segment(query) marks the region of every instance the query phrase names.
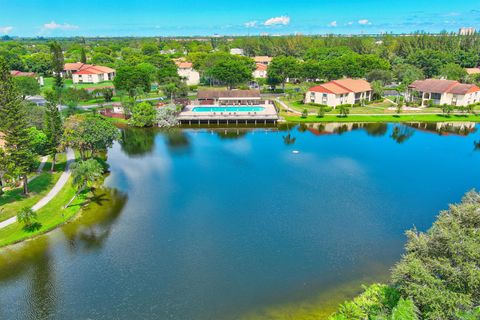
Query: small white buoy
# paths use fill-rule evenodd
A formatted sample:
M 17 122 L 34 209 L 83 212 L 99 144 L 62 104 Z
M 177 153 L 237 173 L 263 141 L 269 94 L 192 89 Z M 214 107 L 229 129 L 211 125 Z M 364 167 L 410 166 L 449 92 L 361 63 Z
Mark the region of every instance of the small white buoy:
M 301 151 L 295 150 L 291 152 L 294 154 L 299 154 L 300 152 Z

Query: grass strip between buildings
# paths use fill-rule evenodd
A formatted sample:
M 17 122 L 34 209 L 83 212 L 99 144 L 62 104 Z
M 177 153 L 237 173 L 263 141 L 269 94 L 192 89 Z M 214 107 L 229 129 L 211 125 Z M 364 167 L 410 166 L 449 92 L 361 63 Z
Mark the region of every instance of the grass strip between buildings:
M 283 115 L 284 119 L 289 122 L 302 123 L 311 123 L 334 122 L 480 122 L 480 115 L 450 115 L 450 116 L 438 114 L 433 114 L 424 115 L 420 114 L 416 115 L 403 115 L 351 115 L 346 117 L 330 115 L 326 115 L 323 117 L 311 116 L 305 117 L 297 116 Z

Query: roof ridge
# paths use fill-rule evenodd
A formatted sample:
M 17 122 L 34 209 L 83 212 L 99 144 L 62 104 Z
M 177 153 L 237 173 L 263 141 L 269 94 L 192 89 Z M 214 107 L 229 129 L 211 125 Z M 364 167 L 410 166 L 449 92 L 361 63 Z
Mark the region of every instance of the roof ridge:
M 337 81 L 339 80 L 334 80 L 330 81 L 330 82 L 340 87 L 349 91 L 350 92 L 354 92 L 353 90 L 340 84 Z M 353 78 L 352 80 L 354 80 Z

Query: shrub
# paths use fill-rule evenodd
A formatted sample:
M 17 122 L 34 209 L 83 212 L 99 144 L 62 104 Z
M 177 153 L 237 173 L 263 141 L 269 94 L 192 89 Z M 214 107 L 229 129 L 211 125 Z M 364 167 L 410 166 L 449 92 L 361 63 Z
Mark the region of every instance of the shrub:
M 302 111 L 302 113 L 301 117 L 303 118 L 307 118 L 308 116 L 308 111 L 309 110 L 305 109 Z

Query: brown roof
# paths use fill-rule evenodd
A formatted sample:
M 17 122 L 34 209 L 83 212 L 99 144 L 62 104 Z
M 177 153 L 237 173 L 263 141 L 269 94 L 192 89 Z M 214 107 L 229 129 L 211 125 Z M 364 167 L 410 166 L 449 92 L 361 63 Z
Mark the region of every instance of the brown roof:
M 198 99 L 202 99 L 203 100 L 207 99 L 230 98 L 241 98 L 254 97 L 259 98 L 260 96 L 260 91 L 258 90 L 201 90 L 199 91 L 198 92 Z
M 24 72 L 15 70 L 11 70 L 13 71 L 10 71 L 11 75 L 15 77 L 22 76 L 30 77 L 34 77 L 37 75 L 33 72 Z
M 266 56 L 257 56 L 253 58 L 256 63 L 270 63 L 272 61 L 272 57 Z
M 64 67 L 64 71 L 79 71 L 83 69 L 91 67 L 92 65 L 85 64 L 80 62 L 76 62 L 78 63 L 65 63 Z
M 193 67 L 193 64 L 190 62 L 183 62 L 177 61 L 179 62 L 176 62 L 177 67 L 181 69 L 188 69 Z
M 466 68 L 467 75 L 468 74 L 470 75 L 475 74 L 480 74 L 480 67 L 478 68 Z
M 259 71 L 267 71 L 268 67 L 267 65 L 261 63 L 257 63 L 256 66 L 256 70 Z
M 409 87 L 418 91 L 424 92 L 435 93 L 449 93 L 463 95 L 473 92 L 480 91 L 480 88 L 474 85 L 468 84 L 462 84 L 458 81 L 437 79 L 427 79 L 425 80 L 418 80 L 412 83 Z
M 340 80 L 336 80 L 332 81 L 310 88 L 309 91 L 325 93 L 336 94 L 344 94 L 352 92 L 354 93 L 358 93 L 367 91 L 371 91 L 372 89 L 370 85 L 367 81 L 359 79 L 342 79 Z

